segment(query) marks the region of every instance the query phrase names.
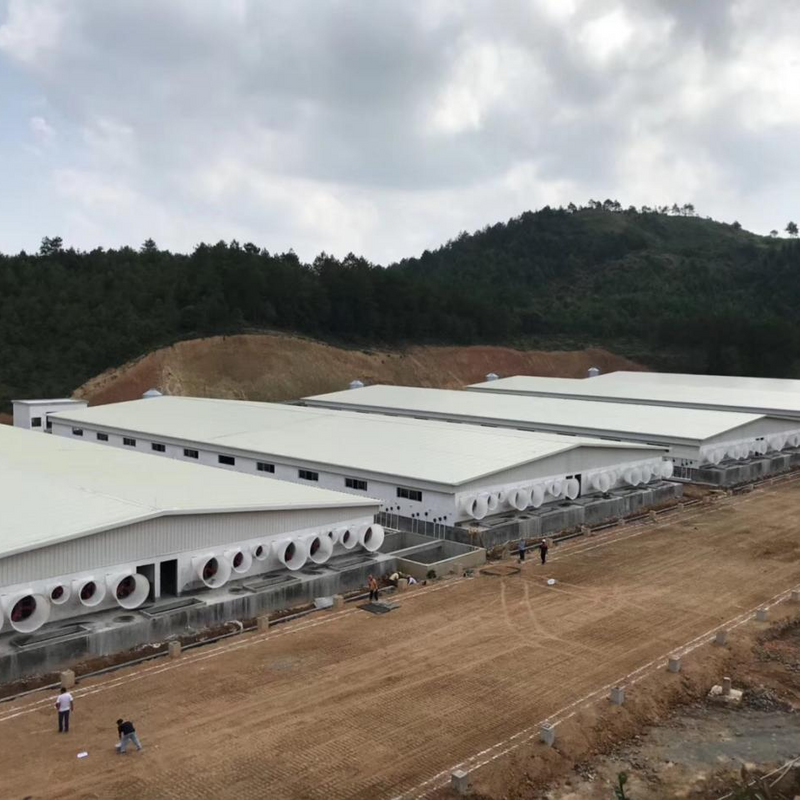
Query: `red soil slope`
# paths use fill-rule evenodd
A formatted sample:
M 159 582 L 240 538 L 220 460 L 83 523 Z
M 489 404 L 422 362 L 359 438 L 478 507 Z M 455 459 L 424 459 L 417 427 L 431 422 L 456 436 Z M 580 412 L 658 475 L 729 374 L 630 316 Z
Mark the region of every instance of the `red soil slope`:
M 617 369 L 640 370 L 640 365 L 601 349 L 546 352 L 484 346 L 464 347 L 415 347 L 402 351 L 366 351 L 342 349 L 308 339 L 276 334 L 249 334 L 191 340 L 158 350 L 121 367 L 106 371 L 80 387 L 74 394 L 97 404 L 135 399 L 152 387 L 173 395 L 207 396 L 268 401 L 282 401 L 346 388 L 351 380 L 358 378 L 366 383 L 382 383 L 454 388 L 482 380 L 490 370 L 504 376 L 518 374 L 571 377 L 582 377 L 591 365 L 605 372 Z

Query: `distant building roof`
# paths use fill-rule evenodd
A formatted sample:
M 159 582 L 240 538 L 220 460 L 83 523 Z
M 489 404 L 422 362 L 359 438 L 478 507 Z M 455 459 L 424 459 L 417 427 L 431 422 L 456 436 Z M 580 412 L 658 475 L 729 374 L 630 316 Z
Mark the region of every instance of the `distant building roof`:
M 378 411 L 385 413 L 414 413 L 477 423 L 500 423 L 513 426 L 566 430 L 588 436 L 607 435 L 625 435 L 650 440 L 699 443 L 762 419 L 762 415 L 641 405 L 634 408 L 627 404 L 543 397 L 523 397 L 511 393 L 480 391 L 466 391 L 375 385 L 354 392 L 342 391 L 306 398 L 309 405 Z M 489 382 L 493 386 L 504 383 L 502 379 Z M 586 381 L 594 384 L 597 377 Z
M 677 406 L 687 408 L 734 411 L 738 412 L 800 418 L 800 392 L 768 390 L 752 390 L 741 384 L 734 386 L 702 386 L 645 379 L 614 382 L 609 375 L 588 379 L 577 379 L 518 376 L 471 385 L 468 389 L 482 392 L 503 393 L 533 396 L 546 396 L 649 405 Z

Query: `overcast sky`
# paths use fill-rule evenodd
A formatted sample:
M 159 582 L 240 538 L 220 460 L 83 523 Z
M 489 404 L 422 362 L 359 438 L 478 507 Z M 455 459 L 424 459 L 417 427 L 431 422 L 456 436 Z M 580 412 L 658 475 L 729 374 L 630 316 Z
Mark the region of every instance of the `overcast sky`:
M 189 251 L 197 242 L 237 239 L 310 259 L 323 249 L 341 256 L 352 250 L 380 263 L 421 252 L 455 236 L 538 207 L 612 197 L 626 205 L 694 203 L 699 212 L 764 233 L 800 216 L 800 2 L 793 0 L 153 0 L 0 0 L 0 251 L 36 250 L 42 235 L 59 235 L 75 247 L 138 245 L 150 235 L 163 247 Z

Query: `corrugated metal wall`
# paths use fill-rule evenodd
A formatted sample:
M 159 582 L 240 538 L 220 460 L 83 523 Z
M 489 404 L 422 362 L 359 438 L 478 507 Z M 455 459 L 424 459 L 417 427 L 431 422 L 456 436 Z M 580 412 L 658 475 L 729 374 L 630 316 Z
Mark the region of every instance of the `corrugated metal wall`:
M 182 552 L 206 549 L 253 539 L 309 529 L 322 529 L 345 522 L 372 517 L 368 509 L 345 507 L 340 509 L 335 508 L 220 514 L 170 516 L 146 521 L 63 543 L 0 559 L 0 587 L 126 563 L 144 563 L 160 557 Z

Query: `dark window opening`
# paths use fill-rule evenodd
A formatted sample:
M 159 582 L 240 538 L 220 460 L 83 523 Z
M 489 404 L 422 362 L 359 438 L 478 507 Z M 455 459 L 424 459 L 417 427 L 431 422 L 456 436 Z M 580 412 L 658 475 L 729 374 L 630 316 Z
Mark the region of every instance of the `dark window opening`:
M 271 473 L 275 473 L 275 465 L 270 463 L 262 462 L 257 462 L 257 470 L 263 472 Z
M 311 481 L 319 481 L 319 473 L 314 471 L 300 469 L 298 472 L 298 477 L 301 479 Z
M 151 443 L 151 449 L 156 452 L 165 452 L 166 449 L 164 444 L 158 443 Z
M 105 441 L 107 442 L 109 438 L 107 434 L 98 432 L 97 434 L 96 432 L 96 439 L 99 441 Z
M 73 427 L 72 430 L 72 434 L 76 436 L 83 436 L 84 432 L 82 428 Z
M 218 463 L 224 465 L 235 466 L 235 458 L 230 456 L 222 455 L 218 455 Z
M 136 447 L 136 439 L 127 437 L 123 437 L 123 445 L 126 446 L 132 447 Z
M 31 426 L 34 427 L 38 428 L 42 426 L 42 418 L 40 417 L 33 417 L 31 420 Z
M 185 448 L 183 451 L 184 456 L 188 458 L 199 459 L 199 454 L 198 450 Z
M 368 487 L 368 484 L 366 480 L 357 479 L 353 478 L 345 478 L 345 484 L 346 488 L 363 491 L 367 491 Z
M 403 487 L 397 487 L 397 497 L 420 502 L 422 501 L 422 491 Z

